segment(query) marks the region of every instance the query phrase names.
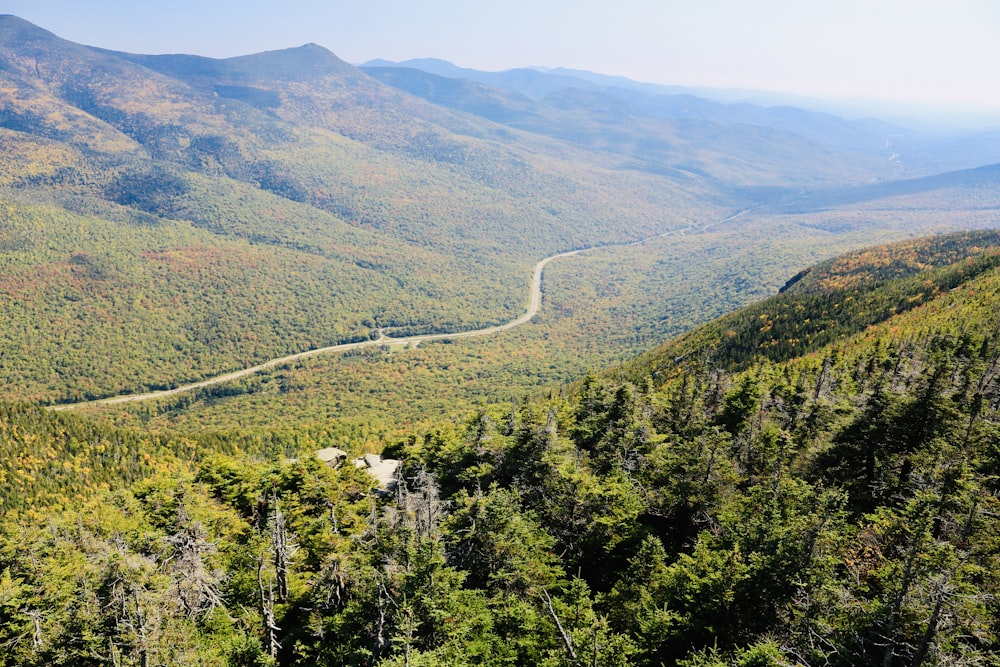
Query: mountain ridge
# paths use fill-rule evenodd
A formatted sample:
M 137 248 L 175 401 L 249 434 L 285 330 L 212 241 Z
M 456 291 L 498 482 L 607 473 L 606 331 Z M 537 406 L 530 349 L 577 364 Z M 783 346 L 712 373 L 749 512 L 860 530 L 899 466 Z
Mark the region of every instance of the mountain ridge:
M 383 84 L 316 45 L 227 59 L 132 55 L 76 45 L 15 19 L 6 19 L 0 73 L 5 92 L 0 104 L 0 185 L 4 190 L 2 314 L 11 324 L 0 349 L 0 367 L 8 380 L 3 391 L 48 402 L 69 401 L 184 384 L 296 352 L 375 337 L 382 327 L 401 334 L 483 328 L 513 319 L 522 309 L 525 282 L 535 261 L 558 252 L 638 240 L 727 218 L 776 199 L 887 177 L 897 169 L 876 155 L 865 158 L 782 130 L 700 120 L 662 123 L 633 103 L 612 97 L 613 105 L 572 106 L 572 95 L 553 105 L 526 108 L 533 127 L 520 128 L 436 104 Z M 722 232 L 738 238 L 764 238 L 778 221 L 773 217 L 731 221 Z M 829 228 L 801 226 L 810 244 L 825 249 Z M 505 110 L 515 97 L 475 88 Z M 733 292 L 760 288 L 741 278 Z M 647 333 L 659 324 L 653 321 L 635 324 Z M 698 308 L 679 308 L 688 323 Z M 899 233 L 880 221 L 876 233 Z
M 871 151 L 881 146 L 894 148 L 884 154 L 925 165 L 930 171 L 965 168 L 996 161 L 1000 156 L 1000 145 L 993 130 L 981 123 L 977 130 L 966 129 L 960 124 L 949 129 L 933 121 L 933 129 L 916 130 L 920 123 L 912 121 L 879 121 L 877 113 L 854 113 L 845 119 L 840 106 L 792 96 L 755 94 L 751 91 L 721 91 L 646 84 L 629 79 L 564 68 L 525 68 L 496 72 L 490 72 L 458 67 L 447 61 L 435 59 L 413 59 L 397 63 L 378 59 L 359 66 L 363 69 L 374 70 L 381 68 L 413 68 L 440 76 L 467 79 L 541 100 L 547 95 L 573 88 L 606 94 L 634 102 L 668 117 L 698 117 L 711 120 L 732 120 L 734 111 L 750 112 L 748 121 L 778 128 L 790 127 L 815 139 L 830 135 L 831 123 L 840 127 L 836 145 Z M 969 163 L 968 156 L 974 152 L 977 156 Z

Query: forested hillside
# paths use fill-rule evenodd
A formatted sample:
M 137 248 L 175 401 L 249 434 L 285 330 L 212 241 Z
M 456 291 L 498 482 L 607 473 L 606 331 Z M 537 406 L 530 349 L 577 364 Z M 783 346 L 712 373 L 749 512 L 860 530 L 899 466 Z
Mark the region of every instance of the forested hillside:
M 738 372 L 763 361 L 780 362 L 841 342 L 895 316 L 919 308 L 1000 265 L 1000 231 L 981 231 L 917 239 L 913 241 L 853 251 L 804 270 L 789 279 L 776 296 L 722 317 L 628 363 L 634 377 L 665 376 L 682 368 L 690 369 L 711 362 Z
M 748 122 L 760 109 L 729 108 L 709 117 L 656 115 L 637 100 L 620 107 L 565 91 L 544 109 L 532 107 L 538 123 L 516 126 L 452 105 L 435 104 L 381 83 L 316 44 L 230 59 L 125 54 L 74 44 L 12 16 L 1 16 L 0 31 L 0 315 L 7 324 L 0 333 L 0 397 L 58 404 L 174 386 L 297 352 L 380 335 L 461 331 L 509 321 L 523 313 L 532 264 L 554 252 L 636 242 L 680 229 L 693 236 L 766 203 L 787 202 L 814 191 L 868 196 L 907 194 L 906 187 L 863 190 L 848 187 L 883 181 L 900 173 L 875 141 L 878 125 L 858 126 L 808 114 L 801 133 Z M 713 247 L 759 245 L 760 256 L 788 219 L 757 216 L 723 240 L 716 236 L 655 251 L 672 256 L 661 264 L 692 279 L 685 301 L 658 313 L 659 283 L 628 276 L 620 299 L 637 334 L 565 320 L 528 336 L 528 354 L 557 339 L 564 347 L 528 360 L 507 374 L 528 378 L 516 393 L 622 358 L 755 297 L 792 269 L 858 242 L 858 228 L 822 221 L 804 229 L 796 253 L 777 255 L 746 270 L 734 260 L 732 284 L 720 288 L 713 272 L 698 272 Z M 864 238 L 882 240 L 947 228 L 987 225 L 964 210 L 945 219 L 897 201 L 901 217 L 866 216 Z M 992 184 L 944 179 L 935 182 L 976 198 L 980 217 L 995 209 Z M 288 390 L 309 407 L 295 410 L 315 424 L 328 414 L 293 388 L 337 382 L 311 373 Z M 441 396 L 452 379 L 445 371 L 426 396 Z M 517 106 L 509 95 L 492 90 L 501 110 Z M 724 288 L 723 302 L 703 297 Z M 458 368 L 455 357 L 432 363 Z
M 376 443 L 447 415 L 468 415 L 486 404 L 547 393 L 553 385 L 574 381 L 595 368 L 617 367 L 704 322 L 776 293 L 789 278 L 817 261 L 858 246 L 940 229 L 943 222 L 952 229 L 996 224 L 994 205 L 971 211 L 962 210 L 965 200 L 960 192 L 946 192 L 936 197 L 924 196 L 918 212 L 905 211 L 898 203 L 874 202 L 838 211 L 787 216 L 755 211 L 697 233 L 668 236 L 634 246 L 597 249 L 553 262 L 545 269 L 542 310 L 530 324 L 489 338 L 374 348 L 348 356 L 332 355 L 303 360 L 241 381 L 155 401 L 90 409 L 90 414 L 107 422 L 160 432 L 247 429 L 273 431 L 308 425 L 336 430 L 360 441 Z M 668 359 L 684 354 L 675 350 Z
M 798 275 L 779 296 L 700 328 L 624 370 L 591 377 L 542 399 L 490 406 L 465 423 L 447 422 L 398 440 L 382 453 L 404 461 L 398 489 L 373 495 L 373 481 L 350 463 L 333 469 L 310 455 L 330 434 L 308 433 L 253 450 L 250 440 L 207 438 L 159 446 L 180 455 L 126 474 L 139 482 L 119 485 L 54 518 L 8 509 L 0 551 L 0 664 L 553 665 L 919 665 L 994 664 L 998 646 L 998 449 L 1000 436 L 1000 279 L 995 233 L 936 237 L 848 254 Z M 68 446 L 97 457 L 107 435 L 80 435 L 79 418 L 10 407 L 5 414 L 5 443 L 44 438 L 58 460 Z M 840 313 L 833 332 L 809 328 L 834 308 Z M 122 432 L 114 456 L 131 446 Z M 339 442 L 356 454 L 361 443 Z
M 533 262 L 555 251 L 632 240 L 721 215 L 744 202 L 698 177 L 668 178 L 631 171 L 599 156 L 447 111 L 384 87 L 316 45 L 222 61 L 190 57 L 138 58 L 73 44 L 13 17 L 0 17 L 0 80 L 5 88 L 0 120 L 4 316 L 3 395 L 51 401 L 79 399 L 180 383 L 295 351 L 376 335 L 382 326 L 394 332 L 460 330 L 508 321 L 521 312 Z

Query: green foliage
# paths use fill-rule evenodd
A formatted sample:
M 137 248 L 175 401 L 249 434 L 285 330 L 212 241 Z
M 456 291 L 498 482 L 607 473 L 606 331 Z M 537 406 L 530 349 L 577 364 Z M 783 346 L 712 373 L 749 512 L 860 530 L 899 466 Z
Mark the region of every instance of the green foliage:
M 0 642 L 11 648 L 4 664 L 125 664 L 438 665 L 750 665 L 949 664 L 960 658 L 988 662 L 997 650 L 995 595 L 1000 588 L 997 525 L 1000 341 L 995 323 L 1000 275 L 963 261 L 931 271 L 964 275 L 959 285 L 817 353 L 775 363 L 674 369 L 658 386 L 592 375 L 566 397 L 522 401 L 402 438 L 386 452 L 404 459 L 397 490 L 376 496 L 366 472 L 349 464 L 333 469 L 308 454 L 349 434 L 331 427 L 275 432 L 234 432 L 149 441 L 72 417 L 19 406 L 5 408 L 7 449 L 47 443 L 57 461 L 76 451 L 75 441 L 158 448 L 146 467 L 114 471 L 98 467 L 100 449 L 83 449 L 92 470 L 54 497 L 42 481 L 20 487 L 31 508 L 8 510 L 0 539 Z M 870 290 L 873 300 L 897 291 L 895 278 Z M 46 502 L 63 510 L 57 517 L 44 513 Z M 358 453 L 373 443 L 354 441 Z
M 510 321 L 522 312 L 531 263 L 558 250 L 637 240 L 681 226 L 680 210 L 726 211 L 729 204 L 700 204 L 697 195 L 711 186 L 690 187 L 660 176 L 643 175 L 529 135 L 497 135 L 497 127 L 402 98 L 318 48 L 221 62 L 129 57 L 70 44 L 5 16 L 11 26 L 2 78 L 11 99 L 0 126 L 0 262 L 5 330 L 0 341 L 6 397 L 48 401 L 72 401 L 175 385 L 298 351 L 388 333 L 460 331 Z M 317 75 L 301 80 L 301 66 Z
M 995 198 L 990 184 L 948 181 L 913 207 L 908 201 L 793 216 L 750 208 L 774 196 L 758 185 L 794 176 L 796 182 L 867 181 L 872 174 L 856 157 L 804 145 L 796 136 L 752 127 L 649 122 L 608 127 L 590 114 L 563 113 L 523 132 L 437 107 L 384 87 L 317 46 L 227 60 L 109 53 L 65 42 L 7 16 L 8 36 L 2 78 L 10 99 L 0 123 L 0 313 L 7 324 L 0 336 L 1 396 L 11 400 L 66 402 L 175 386 L 294 352 L 389 333 L 456 331 L 509 321 L 522 312 L 530 267 L 538 258 L 569 249 L 626 244 L 674 231 L 640 246 L 624 245 L 554 265 L 544 313 L 529 330 L 504 334 L 499 341 L 430 346 L 374 364 L 315 362 L 120 417 L 161 430 L 181 420 L 185 430 L 224 429 L 236 422 L 270 430 L 346 416 L 349 428 L 386 404 L 391 430 L 580 377 L 586 369 L 610 366 L 709 319 L 771 292 L 802 266 L 857 244 L 954 227 L 980 227 Z M 551 139 L 551 123 L 568 135 Z M 341 384 L 344 365 L 352 382 Z
M 721 318 L 628 365 L 638 374 L 645 374 L 653 367 L 667 369 L 667 358 L 689 366 L 710 356 L 714 363 L 733 370 L 745 369 L 762 360 L 782 361 L 815 351 L 913 308 L 918 308 L 967 281 L 1000 265 L 996 247 L 1000 240 L 998 233 L 985 231 L 936 237 L 908 243 L 882 246 L 854 253 L 816 266 L 778 295 Z
M 90 495 L 144 478 L 156 470 L 170 470 L 179 467 L 179 456 L 189 455 L 194 449 L 194 441 L 180 438 L 171 441 L 98 425 L 75 417 L 53 414 L 37 407 L 20 404 L 0 403 L 0 448 L 3 454 L 0 470 L 0 512 L 29 513 L 68 509 Z
M 610 251 L 589 270 L 566 262 L 548 294 L 558 306 L 532 326 L 488 342 L 370 351 L 342 360 L 316 360 L 134 412 L 151 425 L 195 404 L 222 405 L 210 433 L 153 436 L 22 405 L 0 404 L 3 518 L 0 538 L 0 665 L 582 665 L 989 664 L 998 653 L 1000 413 L 1000 284 L 995 233 L 970 233 L 872 249 L 815 267 L 774 298 L 703 327 L 626 367 L 589 377 L 576 387 L 503 405 L 486 403 L 571 376 L 593 359 L 608 360 L 762 291 L 759 273 L 776 282 L 831 243 L 910 233 L 908 217 L 863 208 L 795 218 L 725 216 L 748 201 L 700 177 L 637 173 L 608 155 L 511 132 L 393 94 L 317 48 L 227 61 L 126 57 L 42 39 L 30 59 L 5 57 L 0 77 L 11 98 L 0 128 L 0 263 L 4 321 L 0 357 L 7 395 L 49 402 L 169 385 L 329 342 L 398 332 L 460 329 L 509 320 L 522 310 L 528 267 L 541 255 L 686 229 L 690 234 Z M 351 462 L 331 468 L 311 456 L 321 446 L 341 445 L 353 454 L 376 450 L 402 429 L 388 450 L 403 461 L 396 490 L 386 493 Z M 475 416 L 420 428 L 405 424 L 475 405 Z M 801 222 L 813 227 L 782 246 L 766 238 Z M 333 421 L 351 392 L 359 394 L 351 420 Z M 405 413 L 384 416 L 421 393 L 431 396 Z M 748 164 L 719 165 L 749 179 Z M 594 350 L 614 330 L 615 350 Z M 580 305 L 593 295 L 607 315 Z M 407 388 L 406 373 L 425 377 Z

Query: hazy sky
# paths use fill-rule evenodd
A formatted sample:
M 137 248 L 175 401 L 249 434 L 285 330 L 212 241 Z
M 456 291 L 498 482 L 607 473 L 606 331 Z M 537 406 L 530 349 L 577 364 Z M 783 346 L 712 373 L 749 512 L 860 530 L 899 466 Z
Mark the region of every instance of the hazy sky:
M 827 97 L 858 97 L 994 110 L 1000 115 L 1000 0 L 495 0 L 489 3 L 476 0 L 187 0 L 0 0 L 0 13 L 15 14 L 75 42 L 139 53 L 193 53 L 220 58 L 316 42 L 354 64 L 371 59 L 443 58 L 461 66 L 492 70 L 534 65 L 565 66 L 660 83 L 771 90 Z

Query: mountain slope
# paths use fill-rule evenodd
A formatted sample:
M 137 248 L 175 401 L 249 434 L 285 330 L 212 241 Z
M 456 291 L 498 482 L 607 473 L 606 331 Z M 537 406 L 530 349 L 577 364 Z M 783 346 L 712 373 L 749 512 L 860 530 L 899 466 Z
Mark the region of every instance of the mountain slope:
M 25 473 L 48 472 L 53 479 L 18 480 L 17 487 L 47 491 L 33 497 L 63 512 L 8 511 L 0 525 L 0 640 L 9 648 L 0 665 L 69 665 L 109 653 L 117 659 L 177 664 L 270 662 L 277 665 L 532 664 L 573 667 L 582 661 L 617 667 L 666 665 L 815 665 L 988 663 L 998 651 L 998 489 L 1000 416 L 1000 267 L 979 264 L 998 255 L 997 236 L 963 234 L 868 249 L 816 266 L 782 293 L 839 295 L 861 288 L 872 303 L 894 303 L 903 284 L 956 277 L 921 304 L 869 326 L 862 310 L 842 313 L 843 338 L 804 354 L 762 362 L 739 373 L 721 364 L 687 369 L 656 389 L 651 379 L 588 378 L 566 398 L 558 396 L 484 408 L 463 424 L 448 419 L 424 433 L 411 433 L 382 453 L 403 459 L 396 493 L 369 495 L 374 481 L 355 465 L 327 466 L 314 456 L 326 439 L 311 431 L 271 440 L 247 434 L 158 443 L 164 460 L 128 458 L 137 439 L 29 408 L 0 407 L 0 448 L 17 455 L 28 441 L 41 441 L 47 458 L 67 457 L 66 467 L 28 457 Z M 83 503 L 74 502 L 88 463 L 122 459 L 126 481 L 159 468 L 163 474 Z M 800 301 L 802 318 L 822 317 L 825 304 Z M 254 444 L 271 462 L 250 461 L 240 444 Z M 175 470 L 174 452 L 193 462 L 191 470 Z M 10 456 L 0 466 L 5 476 L 19 473 Z M 106 479 L 107 466 L 95 466 L 94 479 Z M 237 456 L 210 456 L 213 447 Z M 340 443 L 355 453 L 361 443 Z
M 1000 158 L 1000 142 L 995 131 L 944 131 L 940 128 L 930 133 L 914 129 L 907 123 L 890 123 L 873 118 L 870 110 L 864 118 L 848 120 L 821 109 L 829 108 L 831 101 L 811 100 L 751 91 L 702 89 L 650 84 L 577 70 L 539 68 L 489 72 L 457 67 L 449 62 L 432 59 L 413 59 L 398 64 L 378 59 L 361 66 L 372 75 L 405 89 L 411 89 L 414 84 L 405 82 L 415 70 L 435 76 L 472 82 L 535 99 L 542 105 L 570 96 L 626 107 L 644 118 L 665 121 L 695 121 L 723 126 L 737 124 L 764 127 L 793 133 L 817 145 L 855 152 L 855 159 L 869 160 L 876 156 L 888 160 L 890 164 L 874 165 L 879 172 L 891 178 L 922 176 L 936 172 L 962 169 L 995 162 Z M 412 73 L 405 77 L 399 72 L 389 72 L 406 68 Z M 702 131 L 702 139 L 712 133 Z M 453 97 L 445 106 L 456 103 Z
M 501 80 L 485 86 L 491 79 L 450 78 L 416 69 L 380 66 L 363 68 L 372 77 L 439 105 L 471 113 L 519 129 L 563 140 L 594 150 L 627 156 L 633 168 L 667 174 L 679 170 L 749 186 L 780 182 L 787 184 L 816 185 L 821 174 L 810 168 L 806 174 L 797 170 L 798 161 L 812 165 L 824 160 L 829 168 L 825 175 L 856 173 L 858 179 L 885 178 L 897 168 L 885 163 L 885 135 L 902 130 L 872 123 L 851 123 L 832 116 L 791 109 L 765 109 L 748 105 L 726 105 L 690 96 L 653 96 L 629 90 L 574 86 L 575 80 L 556 78 L 546 96 L 536 100 L 523 95 L 521 89 Z M 529 70 L 535 77 L 551 76 Z
M 443 498 L 477 507 L 513 489 L 516 509 L 541 524 L 566 570 L 587 581 L 588 601 L 609 615 L 609 630 L 628 633 L 633 664 L 794 664 L 822 665 L 947 663 L 996 653 L 996 634 L 973 629 L 998 627 L 995 610 L 984 604 L 1000 583 L 992 574 L 1000 556 L 996 541 L 996 439 L 1000 424 L 999 247 L 996 233 L 937 237 L 853 253 L 814 268 L 782 294 L 830 294 L 830 301 L 770 300 L 769 309 L 796 305 L 799 324 L 824 317 L 833 306 L 863 294 L 869 305 L 912 300 L 905 285 L 924 286 L 917 303 L 872 321 L 867 307 L 842 307 L 837 318 L 844 335 L 824 344 L 770 357 L 761 349 L 752 368 L 722 350 L 679 368 L 664 353 L 626 382 L 618 370 L 584 380 L 565 402 L 553 398 L 510 410 L 483 413 L 458 435 L 441 431 L 403 443 L 392 453 L 411 458 L 412 469 L 431 472 Z M 704 327 L 723 331 L 735 321 L 766 326 L 756 306 Z M 459 556 L 448 562 L 468 566 Z
M 527 106 L 544 131 L 528 131 L 437 105 L 382 84 L 316 45 L 223 60 L 184 56 L 137 56 L 75 45 L 10 16 L 0 18 L 0 194 L 3 206 L 0 315 L 9 323 L 0 340 L 0 368 L 6 380 L 0 395 L 52 402 L 99 397 L 193 381 L 295 352 L 387 333 L 397 334 L 468 330 L 511 320 L 523 311 L 532 265 L 540 258 L 566 250 L 629 243 L 683 229 L 694 235 L 723 220 L 729 233 L 761 240 L 783 222 L 769 218 L 741 228 L 733 214 L 788 195 L 787 181 L 814 188 L 869 181 L 873 171 L 845 154 L 782 131 L 720 123 L 660 124 L 633 105 L 563 97 L 557 105 Z M 601 332 L 586 330 L 565 338 L 599 349 Z M 826 227 L 805 230 L 816 249 L 829 246 Z M 518 100 L 477 88 L 504 108 Z M 552 361 L 526 374 L 554 377 Z M 875 221 L 872 228 L 898 234 L 892 223 Z M 702 246 L 695 244 L 688 262 L 697 264 Z M 691 286 L 692 299 L 703 302 L 698 283 Z M 687 306 L 685 323 L 702 311 Z M 577 349 L 563 355 L 587 363 Z
M 521 310 L 532 262 L 552 251 L 644 236 L 678 225 L 687 211 L 714 215 L 727 199 L 689 177 L 682 184 L 631 174 L 558 145 L 515 140 L 504 131 L 394 93 L 315 46 L 218 62 L 194 57 L 135 58 L 72 44 L 12 17 L 3 17 L 0 79 L 4 87 L 0 126 L 5 150 L 0 171 L 5 188 L 7 321 L 24 324 L 7 328 L 3 359 L 9 395 L 78 398 L 187 380 L 289 352 L 370 335 L 380 326 L 425 331 L 453 330 L 509 320 Z M 57 344 L 70 334 L 73 346 Z
M 759 363 L 779 363 L 843 343 L 866 331 L 913 309 L 920 309 L 977 280 L 995 274 L 1000 264 L 1000 231 L 983 231 L 944 235 L 859 250 L 816 265 L 790 278 L 779 294 L 697 328 L 660 348 L 650 351 L 627 365 L 632 378 L 655 376 L 661 381 L 706 365 L 716 365 L 730 372 L 741 371 Z
M 866 202 L 922 194 L 935 191 L 954 190 L 972 192 L 979 189 L 995 189 L 1000 180 L 1000 164 L 991 164 L 979 167 L 917 178 L 899 180 L 890 182 L 841 188 L 830 191 L 818 191 L 805 196 L 798 196 L 793 203 L 775 206 L 775 212 L 794 214 L 831 209 Z

